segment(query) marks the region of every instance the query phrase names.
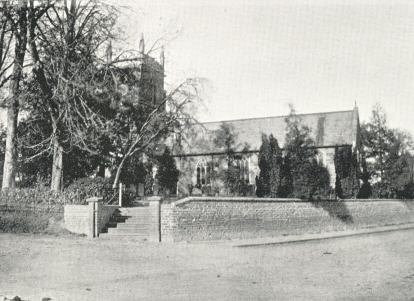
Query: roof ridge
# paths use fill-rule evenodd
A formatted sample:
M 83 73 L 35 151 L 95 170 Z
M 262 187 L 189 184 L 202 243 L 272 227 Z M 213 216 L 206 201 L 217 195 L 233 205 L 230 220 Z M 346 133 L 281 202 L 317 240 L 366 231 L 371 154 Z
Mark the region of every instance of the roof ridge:
M 259 117 L 243 118 L 237 119 L 221 120 L 215 121 L 199 122 L 202 124 L 221 123 L 231 122 L 238 121 L 244 121 L 262 119 L 280 118 L 284 117 L 285 118 L 289 116 L 290 115 L 277 115 L 275 116 Z M 313 115 L 330 114 L 339 113 L 352 112 L 355 110 L 342 110 L 340 111 L 334 111 L 320 112 L 308 113 L 294 114 L 297 116 Z

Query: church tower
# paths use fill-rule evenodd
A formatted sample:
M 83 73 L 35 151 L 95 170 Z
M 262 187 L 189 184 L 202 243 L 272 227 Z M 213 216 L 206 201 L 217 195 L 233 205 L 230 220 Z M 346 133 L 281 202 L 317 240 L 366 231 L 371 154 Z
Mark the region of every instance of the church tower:
M 139 54 L 138 58 L 139 60 L 137 68 L 138 74 L 139 95 L 140 101 L 144 101 L 152 106 L 156 106 L 163 102 L 165 96 L 164 85 L 164 63 L 165 59 L 163 46 L 160 53 L 159 61 L 157 61 L 152 57 L 145 53 L 145 43 L 144 36 L 145 35 L 141 34 L 138 50 Z

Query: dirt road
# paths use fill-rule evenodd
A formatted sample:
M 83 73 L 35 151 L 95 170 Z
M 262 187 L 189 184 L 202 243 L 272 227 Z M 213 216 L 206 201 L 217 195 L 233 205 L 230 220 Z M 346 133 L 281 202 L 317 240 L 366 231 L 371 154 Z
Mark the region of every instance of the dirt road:
M 55 300 L 341 300 L 414 300 L 414 229 L 395 232 L 293 244 L 245 248 L 234 248 L 225 244 L 181 243 L 177 244 L 165 243 L 159 244 L 122 241 L 89 240 L 85 238 L 13 235 L 0 235 L 0 294 L 9 297 L 18 295 L 25 300 L 40 300 L 46 296 Z

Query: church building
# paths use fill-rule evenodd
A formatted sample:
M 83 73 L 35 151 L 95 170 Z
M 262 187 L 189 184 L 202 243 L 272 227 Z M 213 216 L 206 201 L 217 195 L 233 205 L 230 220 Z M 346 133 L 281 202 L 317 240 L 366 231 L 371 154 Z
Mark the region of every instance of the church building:
M 249 188 L 249 194 L 255 194 L 255 180 L 259 173 L 258 156 L 263 134 L 268 135 L 272 134 L 277 140 L 281 149 L 285 145 L 286 125 L 286 116 L 273 116 L 275 117 L 253 118 L 194 124 L 190 131 L 184 135 L 176 135 L 167 139 L 166 143 L 171 149 L 180 173 L 177 188 L 177 195 L 188 195 L 195 188 L 209 195 L 222 194 L 226 193 L 224 185 L 219 179 L 218 174 L 227 168 L 226 153 L 224 149 L 218 149 L 213 143 L 217 130 L 224 124 L 228 125 L 234 132 L 237 157 L 237 162 L 240 172 L 240 180 Z M 336 147 L 351 147 L 360 162 L 360 128 L 358 110 L 356 106 L 352 110 L 331 112 L 326 112 L 296 115 L 302 124 L 310 129 L 310 135 L 313 140 L 318 151 L 318 158 L 327 169 L 330 175 L 330 187 L 335 187 L 335 168 L 334 159 Z M 136 89 L 139 96 L 138 100 L 155 107 L 161 103 L 165 97 L 164 82 L 164 51 L 162 50 L 158 61 L 145 53 L 145 38 L 141 37 L 139 48 L 139 62 L 118 68 L 120 83 L 126 89 Z M 111 48 L 108 48 L 108 62 L 112 57 Z M 139 191 L 143 190 L 143 183 L 138 184 Z M 157 174 L 155 166 L 152 174 Z
M 262 134 L 273 134 L 282 149 L 285 143 L 286 125 L 285 120 L 287 116 L 242 119 L 217 122 L 208 122 L 196 125 L 187 139 L 180 139 L 178 146 L 174 146 L 174 154 L 180 173 L 179 182 L 177 186 L 177 193 L 181 195 L 188 195 L 194 186 L 210 194 L 223 193 L 223 185 L 216 176 L 220 170 L 227 167 L 225 150 L 214 148 L 213 143 L 216 132 L 224 122 L 234 130 L 239 159 L 237 163 L 240 169 L 240 179 L 250 187 L 251 195 L 255 190 L 255 178 L 259 175 L 260 171 L 258 164 L 258 155 L 261 144 Z M 331 187 L 335 187 L 335 166 L 334 162 L 335 148 L 349 146 L 357 155 L 358 160 L 360 160 L 360 129 L 358 109 L 356 105 L 352 110 L 344 111 L 314 113 L 297 115 L 303 125 L 310 129 L 310 135 L 313 140 L 318 151 L 318 157 L 329 172 Z

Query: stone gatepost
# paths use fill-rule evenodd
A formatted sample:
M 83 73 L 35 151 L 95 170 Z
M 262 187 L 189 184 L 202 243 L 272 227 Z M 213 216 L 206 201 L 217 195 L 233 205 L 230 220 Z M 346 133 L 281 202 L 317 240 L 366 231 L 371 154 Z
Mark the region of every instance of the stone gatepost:
M 161 204 L 162 198 L 158 196 L 148 197 L 149 204 L 150 220 L 150 226 L 149 241 L 158 242 L 162 241 L 161 240 Z
M 102 197 L 93 197 L 87 199 L 86 202 L 88 202 L 88 217 L 89 215 L 88 221 L 89 219 L 88 225 L 89 223 L 88 232 L 88 238 L 94 238 L 99 236 L 99 211 L 101 210 L 102 204 Z

